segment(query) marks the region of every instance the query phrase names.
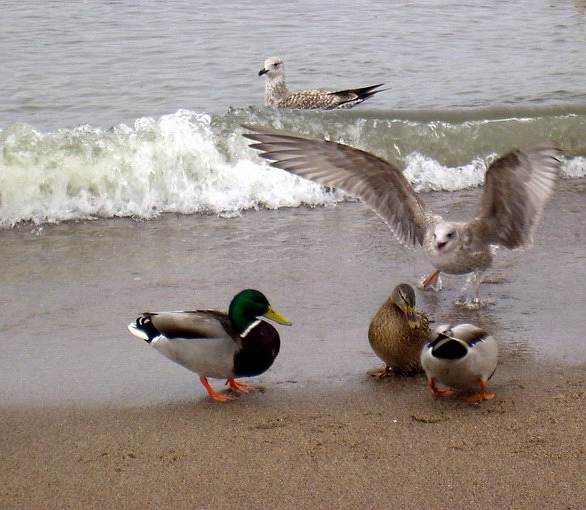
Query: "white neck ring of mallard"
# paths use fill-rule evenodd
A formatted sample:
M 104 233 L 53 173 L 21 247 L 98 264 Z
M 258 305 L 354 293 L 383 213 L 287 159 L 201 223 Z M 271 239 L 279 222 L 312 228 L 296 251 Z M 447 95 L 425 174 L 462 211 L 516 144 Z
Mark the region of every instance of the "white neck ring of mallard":
M 261 321 L 259 318 L 248 325 L 244 331 L 240 333 L 240 337 L 242 338 L 246 338 L 246 337 Z

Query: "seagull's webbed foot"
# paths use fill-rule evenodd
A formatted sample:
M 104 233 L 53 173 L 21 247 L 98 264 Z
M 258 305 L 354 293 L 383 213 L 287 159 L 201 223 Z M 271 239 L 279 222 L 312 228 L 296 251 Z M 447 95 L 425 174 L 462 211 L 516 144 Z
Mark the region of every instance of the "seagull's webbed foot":
M 418 287 L 424 290 L 432 290 L 438 293 L 442 288 L 442 284 L 441 280 L 440 275 L 441 270 L 435 270 L 430 274 L 424 277 L 420 282 Z
M 455 305 L 466 310 L 476 311 L 487 306 L 489 302 L 482 301 L 479 296 L 481 279 L 481 272 L 475 272 L 469 275 L 463 288 L 461 289 L 454 302 Z M 473 295 L 469 292 L 469 288 L 473 282 L 475 290 L 475 295 Z
M 487 303 L 482 301 L 477 298 L 460 294 L 457 297 L 454 302 L 455 305 L 466 310 L 475 311 L 485 307 Z

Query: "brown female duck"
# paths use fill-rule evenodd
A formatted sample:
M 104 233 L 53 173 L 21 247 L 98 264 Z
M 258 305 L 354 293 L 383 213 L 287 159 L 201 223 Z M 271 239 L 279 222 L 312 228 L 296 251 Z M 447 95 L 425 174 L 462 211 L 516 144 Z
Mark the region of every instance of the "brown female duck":
M 415 291 L 409 284 L 401 283 L 395 287 L 391 295 L 378 311 L 370 323 L 368 334 L 370 344 L 374 352 L 385 362 L 385 366 L 382 370 L 369 372 L 370 375 L 377 376 L 382 379 L 395 373 L 408 374 L 422 371 L 420 356 L 422 348 L 430 334 L 429 322 L 425 314 L 415 311 Z

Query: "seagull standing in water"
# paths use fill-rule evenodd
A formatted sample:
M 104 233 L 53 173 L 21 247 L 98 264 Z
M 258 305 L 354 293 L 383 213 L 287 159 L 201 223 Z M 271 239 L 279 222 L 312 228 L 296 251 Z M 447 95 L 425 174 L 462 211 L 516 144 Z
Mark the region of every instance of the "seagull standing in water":
M 283 60 L 277 57 L 270 57 L 265 61 L 264 66 L 259 72 L 259 76 L 266 75 L 265 98 L 265 106 L 277 109 L 284 108 L 309 110 L 310 109 L 349 109 L 361 103 L 381 90 L 374 90 L 384 84 L 379 84 L 360 88 L 335 91 L 309 90 L 294 92 L 289 91 L 285 83 L 285 68 Z
M 249 146 L 260 151 L 260 156 L 270 161 L 271 165 L 328 187 L 338 188 L 362 200 L 382 217 L 399 240 L 409 246 L 421 245 L 435 270 L 421 282 L 423 289 L 441 290 L 440 272 L 451 274 L 474 273 L 476 292 L 473 308 L 479 306 L 481 274 L 493 264 L 492 244 L 510 249 L 524 249 L 531 245 L 533 232 L 540 219 L 544 207 L 553 192 L 559 169 L 561 152 L 549 142 L 515 150 L 495 160 L 487 169 L 482 197 L 476 214 L 469 222 L 449 222 L 429 210 L 397 166 L 372 154 L 343 144 L 317 139 L 264 127 L 246 125 L 242 127 L 252 132 L 243 135 L 255 142 Z

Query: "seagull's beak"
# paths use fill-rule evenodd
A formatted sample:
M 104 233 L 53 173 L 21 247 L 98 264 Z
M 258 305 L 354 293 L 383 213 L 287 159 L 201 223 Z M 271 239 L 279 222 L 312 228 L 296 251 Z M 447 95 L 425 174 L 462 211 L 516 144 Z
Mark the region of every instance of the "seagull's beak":
M 261 76 L 269 72 L 268 71 L 266 68 L 264 68 L 259 71 L 258 76 Z
M 290 321 L 286 318 L 277 312 L 270 306 L 269 305 L 269 309 L 263 315 L 263 316 L 276 322 L 283 325 L 292 325 L 291 321 Z

